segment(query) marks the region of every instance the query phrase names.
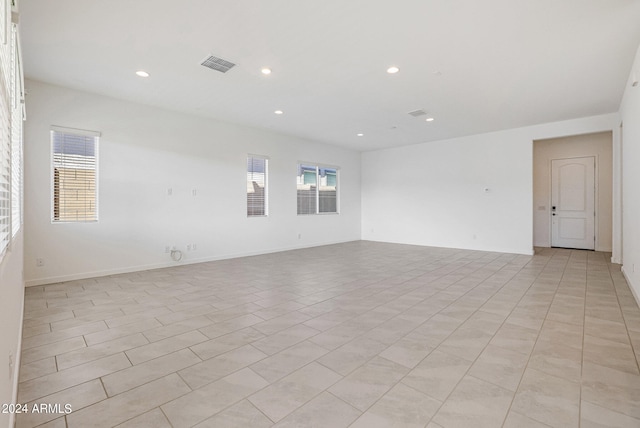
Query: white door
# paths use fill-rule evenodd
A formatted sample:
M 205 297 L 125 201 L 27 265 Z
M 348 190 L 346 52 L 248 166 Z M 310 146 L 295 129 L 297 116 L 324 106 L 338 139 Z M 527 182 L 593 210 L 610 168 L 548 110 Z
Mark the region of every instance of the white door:
M 572 248 L 594 250 L 595 248 L 595 157 L 581 157 L 580 158 L 560 159 L 552 160 L 552 201 L 551 205 L 552 241 L 552 247 Z

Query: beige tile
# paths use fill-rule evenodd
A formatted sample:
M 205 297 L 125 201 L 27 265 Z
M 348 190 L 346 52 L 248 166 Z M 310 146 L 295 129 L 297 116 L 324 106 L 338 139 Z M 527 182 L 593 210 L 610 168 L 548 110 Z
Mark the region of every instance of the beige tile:
M 460 358 L 435 350 L 428 356 L 414 369 L 402 379 L 403 383 L 440 401 L 444 401 L 463 377 L 472 363 L 464 359 Z
M 597 364 L 633 374 L 639 375 L 638 363 L 632 348 L 629 343 L 622 343 L 618 341 L 614 341 L 592 336 L 585 334 L 584 339 L 584 361 L 592 362 Z
M 156 409 L 133 418 L 117 426 L 117 428 L 137 428 L 142 427 L 165 428 L 172 428 L 170 424 L 160 409 L 156 407 Z
M 338 381 L 343 377 L 318 363 L 311 363 L 276 382 L 249 397 L 249 401 L 273 421 L 277 422 Z
M 590 403 L 586 401 L 582 401 L 581 408 L 581 428 L 635 428 L 640 427 L 640 420 L 602 407 L 595 404 Z
M 324 355 L 329 351 L 308 341 L 304 341 L 256 363 L 250 366 L 254 371 L 265 379 L 270 382 L 274 382 Z
M 22 364 L 20 369 L 19 380 L 20 382 L 24 382 L 33 379 L 49 374 L 53 373 L 57 371 L 56 361 L 55 357 L 51 357 L 39 360 L 32 363 Z
M 437 347 L 437 350 L 466 359 L 470 361 L 474 361 L 486 346 L 492 338 L 491 334 L 469 327 L 467 328 L 460 328 L 453 333 Z
M 19 393 L 18 398 L 20 402 L 31 401 L 71 387 L 100 377 L 131 366 L 129 361 L 124 354 L 121 353 L 91 362 L 21 383 L 18 390 Z
M 419 334 L 425 337 L 427 345 L 434 347 L 436 347 L 457 329 L 462 323 L 460 320 L 440 314 L 437 314 L 424 323 L 422 324 L 413 331 L 414 334 Z
M 252 394 L 268 385 L 266 381 L 249 369 L 245 368 L 183 396 L 164 405 L 161 408 L 174 428 L 189 427 L 204 421 L 217 413 Z
M 518 352 L 502 348 L 496 346 L 488 345 L 469 370 L 469 374 L 477 378 L 511 391 L 516 391 L 528 361 L 527 356 Z
M 105 331 L 99 331 L 83 335 L 88 346 L 92 346 L 96 344 L 120 338 L 161 326 L 161 323 L 154 319 L 148 319 L 138 323 L 128 324 L 120 327 L 107 329 L 105 327 Z
M 150 411 L 162 404 L 187 394 L 192 390 L 175 373 L 100 402 L 76 412 L 67 415 L 68 428 L 84 428 L 92 426 L 114 426 Z
M 514 393 L 505 389 L 475 378 L 471 376 L 465 376 L 444 403 L 433 419 L 437 423 L 445 427 L 454 426 L 496 427 L 502 424 L 511 403 Z
M 640 419 L 640 406 L 638 406 L 638 402 L 640 395 L 640 376 L 635 375 L 595 364 L 589 362 L 585 362 L 583 367 L 582 400 L 595 404 L 600 406 L 635 418 Z
M 640 355 L 640 311 L 617 265 L 607 263 L 611 254 L 559 249 L 536 249 L 535 257 L 360 241 L 335 245 L 42 286 L 25 289 L 24 352 L 19 393 L 36 401 L 102 382 L 114 396 L 76 411 L 82 415 L 90 408 L 99 409 L 101 416 L 90 420 L 97 426 L 171 426 L 155 397 L 163 388 L 140 395 L 132 393 L 157 382 L 159 376 L 185 375 L 182 385 L 212 390 L 224 377 L 240 376 L 236 383 L 254 385 L 246 395 L 229 384 L 213 396 L 213 407 L 206 405 L 203 394 L 192 409 L 200 426 L 270 426 L 273 422 L 246 398 L 252 395 L 263 398 L 262 406 L 284 425 L 323 426 L 327 417 L 337 425 L 450 427 L 472 414 L 476 426 L 484 424 L 509 427 L 572 426 L 578 418 L 582 426 L 636 425 L 640 377 L 636 360 Z M 348 376 L 327 388 L 341 386 L 344 400 L 360 401 L 358 410 L 304 378 L 295 375 L 314 368 Z M 506 415 L 499 395 L 485 394 L 476 400 L 471 382 L 492 384 L 482 390 L 520 389 L 512 409 Z M 393 383 L 394 370 L 371 370 L 371 361 L 384 361 L 410 373 Z M 44 426 L 66 426 L 66 420 L 55 415 Z M 441 400 L 445 400 L 437 421 L 428 419 Z M 371 383 L 363 369 L 368 368 L 383 385 Z M 581 384 L 582 416 L 574 395 Z M 324 401 L 332 403 L 311 419 L 303 419 L 321 409 Z M 123 352 L 131 353 L 136 366 L 131 367 Z M 529 377 L 520 378 L 527 357 Z M 83 336 L 86 346 L 73 350 Z
M 269 355 L 272 355 L 289 347 L 303 341 L 320 333 L 320 332 L 310 327 L 303 325 L 295 325 L 295 326 L 282 330 L 254 342 L 252 342 L 252 345 L 263 352 Z
M 511 410 L 508 414 L 503 426 L 503 428 L 547 428 L 550 426 L 529 418 Z
M 41 425 L 38 425 L 38 428 L 67 428 L 66 418 L 63 416 Z
M 196 389 L 215 381 L 240 369 L 248 366 L 267 357 L 268 356 L 250 345 L 246 345 L 179 371 L 180 375 L 191 388 Z
M 198 316 L 196 317 L 192 317 L 185 320 L 153 329 L 145 331 L 144 335 L 150 342 L 154 342 L 188 332 L 192 330 L 202 328 L 214 323 L 208 318 L 204 316 Z
M 83 408 L 107 398 L 100 380 L 96 379 L 64 390 L 39 399 L 35 402 L 27 403 L 29 409 L 33 410 L 33 406 L 42 403 L 49 405 L 57 406 L 57 410 L 51 413 L 47 412 L 38 413 L 32 412 L 18 415 L 16 427 L 19 428 L 36 426 L 60 417 L 60 414 L 65 414 L 78 411 Z
M 321 364 L 343 375 L 346 375 L 367 362 L 386 348 L 387 346 L 372 339 L 361 337 L 354 340 L 330 352 L 318 359 Z
M 557 428 L 574 427 L 579 426 L 580 384 L 563 379 L 532 369 L 527 369 L 525 373 L 512 405 L 512 410 L 535 420 Z
M 408 428 L 422 428 L 434 415 L 442 403 L 420 392 L 401 383 L 395 386 L 354 422 L 350 427 L 353 428 L 380 428 L 394 426 L 400 426 Z
M 102 358 L 140 346 L 147 344 L 148 340 L 140 333 L 139 333 L 110 341 L 104 342 L 88 347 L 84 347 L 74 351 L 62 353 L 56 356 L 56 360 L 59 370 L 63 370 L 74 366 Z
M 253 327 L 264 334 L 269 335 L 309 320 L 311 317 L 298 311 L 294 311 L 285 315 L 255 324 Z
M 127 356 L 134 365 L 165 355 L 208 340 L 206 336 L 196 330 L 195 330 L 145 345 L 125 352 Z
M 106 330 L 107 326 L 104 322 L 101 321 L 59 331 L 52 331 L 51 333 L 41 334 L 34 336 L 28 337 L 22 340 L 22 351 L 40 346 L 52 344 L 64 340 L 78 337 L 99 331 Z
M 353 372 L 330 388 L 329 392 L 360 410 L 364 411 L 375 402 L 383 395 L 409 371 L 406 367 L 400 365 L 380 357 L 376 357 Z
M 629 344 L 629 336 L 625 324 L 623 323 L 590 317 L 585 317 L 585 335 L 616 341 L 625 344 Z
M 254 325 L 264 321 L 260 318 L 251 314 L 247 314 L 211 325 L 200 329 L 201 332 L 211 339 L 231 333 Z
M 380 356 L 409 368 L 413 368 L 429 354 L 435 348 L 429 344 L 429 342 L 423 335 L 416 333 L 411 333 L 406 336 L 395 343 L 379 354 Z
M 551 375 L 561 377 L 574 382 L 580 382 L 581 377 L 582 359 L 582 353 L 580 349 L 563 345 L 559 343 L 555 343 L 548 341 L 539 341 L 536 345 L 529 361 L 529 367 L 533 368 Z
M 163 356 L 128 368 L 106 376 L 102 377 L 103 384 L 107 393 L 110 397 L 180 370 L 202 362 L 190 349 L 184 349 L 174 353 Z
M 26 364 L 45 358 L 57 355 L 63 352 L 82 348 L 86 346 L 86 344 L 82 336 L 77 336 L 45 344 L 45 345 L 33 347 L 26 349 L 23 348 L 21 360 L 24 364 Z
M 229 428 L 240 427 L 263 428 L 268 428 L 272 426 L 273 422 L 257 409 L 247 400 L 243 400 L 238 403 L 203 421 L 195 426 L 197 428 Z
M 22 336 L 26 338 L 42 334 L 51 333 L 51 328 L 49 323 L 42 323 L 44 324 L 39 324 L 29 327 L 23 327 Z
M 361 412 L 329 393 L 324 392 L 313 399 L 281 421 L 273 426 L 279 428 L 297 428 L 301 427 L 318 428 L 327 427 L 338 428 L 347 427 L 360 416 Z
M 507 322 L 497 331 L 497 332 L 490 342 L 493 345 L 506 349 L 512 350 L 526 355 L 530 354 L 536 342 L 538 335 L 538 330 L 525 327 Z
M 547 320 L 544 324 L 539 336 L 538 341 L 548 342 L 554 345 L 561 345 L 576 348 L 574 349 L 582 350 L 583 340 L 583 327 L 581 326 L 565 323 L 555 321 Z
M 191 350 L 195 352 L 201 359 L 205 360 L 254 342 L 266 336 L 251 327 L 249 327 L 244 329 L 200 343 L 191 347 Z

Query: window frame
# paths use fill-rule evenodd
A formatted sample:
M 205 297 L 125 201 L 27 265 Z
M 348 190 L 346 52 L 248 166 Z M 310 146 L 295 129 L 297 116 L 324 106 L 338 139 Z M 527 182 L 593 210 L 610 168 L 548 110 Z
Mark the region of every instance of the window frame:
M 249 153 L 246 157 L 245 165 L 246 187 L 249 183 L 249 174 L 254 171 L 249 172 L 249 160 L 258 159 L 265 161 L 264 162 L 264 214 L 250 214 L 249 209 L 249 200 L 248 198 L 249 194 L 247 191 L 246 198 L 246 218 L 254 218 L 269 217 L 269 163 L 270 159 L 268 156 L 262 155 L 253 154 Z
M 99 222 L 99 150 L 101 133 L 97 131 L 58 126 L 50 126 L 50 178 L 51 182 L 50 189 L 50 212 L 51 224 L 87 224 Z M 94 140 L 95 188 L 95 198 L 94 202 L 95 208 L 95 219 L 85 220 L 73 220 L 67 219 L 61 220 L 55 218 L 55 180 L 56 168 L 54 156 L 54 137 L 55 133 L 60 133 L 70 135 L 93 138 Z
M 297 171 L 302 171 L 302 167 L 315 167 L 315 174 L 316 178 L 315 189 L 315 212 L 305 213 L 300 213 L 298 208 L 299 206 L 299 193 L 296 194 L 297 216 L 318 215 L 340 215 L 340 181 L 341 169 L 339 166 L 314 162 L 298 161 L 297 164 Z M 320 183 L 321 177 L 320 170 L 322 169 L 328 169 L 335 170 L 336 190 L 335 203 L 336 201 L 336 210 L 330 212 L 320 211 Z M 296 176 L 296 183 L 301 176 Z

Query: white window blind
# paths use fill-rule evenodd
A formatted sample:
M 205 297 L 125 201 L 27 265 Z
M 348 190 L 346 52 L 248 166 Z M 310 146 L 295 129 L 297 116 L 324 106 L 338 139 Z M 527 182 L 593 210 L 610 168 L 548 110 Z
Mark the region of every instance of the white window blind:
M 333 167 L 325 167 L 316 165 L 302 164 L 298 164 L 297 191 L 297 213 L 300 215 L 308 214 L 331 213 L 338 213 L 338 169 Z
M 247 216 L 251 217 L 256 216 L 264 216 L 268 215 L 268 190 L 267 186 L 268 164 L 268 159 L 264 157 L 249 155 L 247 158 Z
M 12 236 L 16 235 L 20 228 L 22 223 L 23 178 L 23 122 L 24 118 L 23 99 L 23 87 L 20 56 L 18 38 L 18 34 L 14 27 L 13 35 L 12 60 L 12 83 L 13 101 L 11 123 L 11 182 Z
M 9 244 L 11 235 L 11 150 L 10 127 L 10 97 L 7 90 L 7 86 L 4 72 L 0 74 L 0 255 L 4 253 Z
M 57 222 L 92 222 L 98 220 L 97 199 L 97 162 L 99 133 L 95 132 L 61 128 L 56 127 L 51 131 L 52 147 L 52 192 L 53 196 L 52 207 L 52 221 Z

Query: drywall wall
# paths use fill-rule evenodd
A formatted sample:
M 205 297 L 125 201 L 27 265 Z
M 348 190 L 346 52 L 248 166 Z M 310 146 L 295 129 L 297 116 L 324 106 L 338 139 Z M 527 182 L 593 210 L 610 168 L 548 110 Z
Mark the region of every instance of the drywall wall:
M 635 295 L 636 299 L 640 303 L 640 166 L 640 81 L 634 88 L 633 81 L 640 80 L 640 49 L 639 47 L 626 87 L 621 105 L 620 112 L 622 123 L 622 198 L 623 202 L 622 217 L 623 251 L 622 250 L 623 271 Z
M 618 114 L 610 114 L 496 132 L 391 149 L 362 153 L 362 239 L 413 244 L 529 254 L 533 253 L 533 207 L 533 181 L 532 176 L 534 140 L 613 130 L 618 125 Z
M 0 291 L 2 297 L 0 301 L 0 404 L 16 402 L 17 384 L 21 339 L 24 298 L 23 265 L 23 234 L 20 230 L 13 238 L 10 246 L 0 261 Z M 6 427 L 13 426 L 14 415 L 0 412 L 0 426 Z M 10 358 L 13 364 L 10 368 Z
M 360 239 L 360 153 L 271 132 L 183 114 L 32 81 L 28 81 L 27 120 L 25 135 L 25 275 L 28 285 L 173 265 L 165 246 L 175 246 L 184 252 L 183 263 L 211 260 L 355 240 Z M 53 125 L 101 132 L 99 155 L 99 222 L 51 224 L 50 129 Z M 340 214 L 304 216 L 296 215 L 296 178 L 298 161 L 339 166 Z M 269 217 L 246 217 L 246 154 L 269 156 Z M 44 266 L 36 267 L 36 258 L 44 259 Z M 187 252 L 187 244 L 196 244 L 196 250 Z M 287 120 L 275 115 L 273 120 Z
M 612 248 L 612 222 L 613 170 L 612 132 L 604 132 L 566 137 L 541 140 L 534 141 L 533 199 L 534 246 L 551 247 L 550 236 L 551 167 L 551 159 L 593 156 L 596 161 L 596 187 L 595 191 L 596 211 L 596 250 L 610 252 Z

